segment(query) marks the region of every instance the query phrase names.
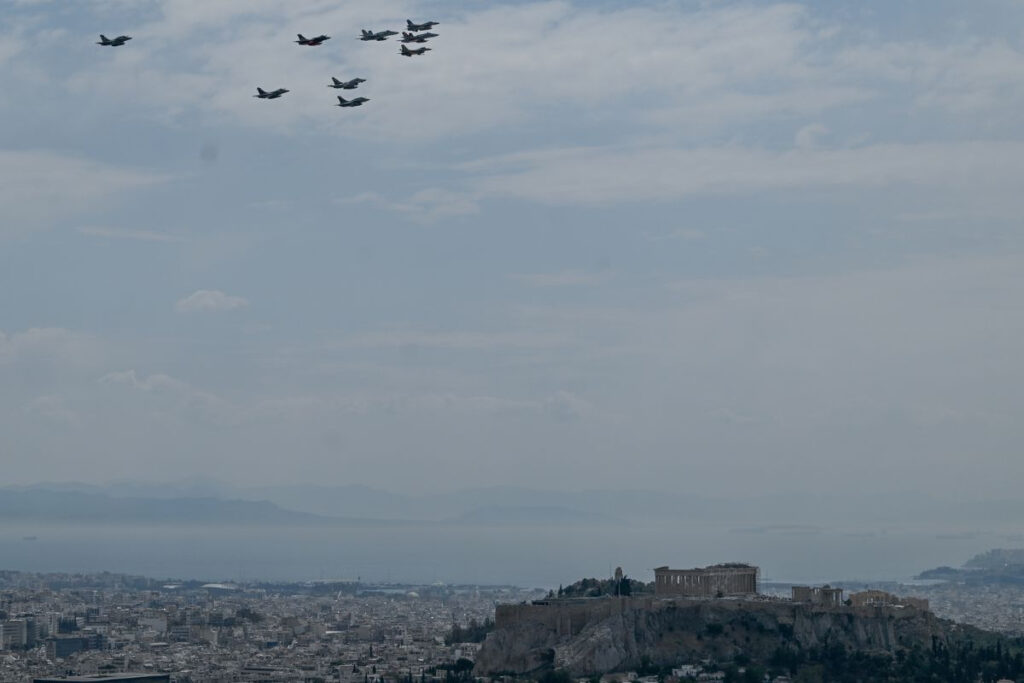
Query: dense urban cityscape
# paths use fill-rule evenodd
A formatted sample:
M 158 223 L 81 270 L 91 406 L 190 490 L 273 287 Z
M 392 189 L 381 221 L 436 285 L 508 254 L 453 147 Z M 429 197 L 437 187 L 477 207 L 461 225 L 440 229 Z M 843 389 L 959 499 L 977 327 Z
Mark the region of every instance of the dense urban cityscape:
M 164 581 L 106 573 L 94 575 L 6 572 L 0 572 L 0 679 L 6 683 L 27 683 L 38 680 L 120 680 L 100 677 L 164 673 L 173 683 L 223 683 L 249 681 L 376 683 L 383 681 L 442 681 L 469 678 L 483 637 L 493 627 L 496 605 L 543 604 L 553 592 L 507 586 L 375 585 L 346 581 L 241 584 Z M 915 586 L 878 585 L 910 597 L 903 600 L 932 609 L 938 616 L 1013 635 L 1024 635 L 1024 590 L 1014 585 L 982 586 L 938 582 Z M 842 588 L 814 588 L 768 585 L 761 588 L 760 600 L 800 600 L 840 604 Z M 638 676 L 647 680 L 715 680 L 725 675 L 710 662 L 679 661 L 671 676 Z M 860 595 L 889 595 L 862 584 Z M 619 672 L 608 679 L 637 678 L 637 672 Z M 651 583 L 654 594 L 667 592 Z M 597 580 L 580 585 L 602 585 Z
M 372 586 L 346 582 L 236 586 L 228 584 L 163 583 L 111 574 L 90 576 L 48 575 L 0 572 L 1 652 L 0 681 L 15 683 L 45 676 L 102 674 L 129 671 L 170 672 L 177 683 L 207 683 L 234 681 L 347 681 L 363 683 L 385 680 L 440 680 L 461 660 L 472 661 L 477 643 L 450 643 L 454 624 L 469 628 L 492 618 L 496 602 L 527 600 L 542 593 L 505 587 L 481 589 L 449 586 Z

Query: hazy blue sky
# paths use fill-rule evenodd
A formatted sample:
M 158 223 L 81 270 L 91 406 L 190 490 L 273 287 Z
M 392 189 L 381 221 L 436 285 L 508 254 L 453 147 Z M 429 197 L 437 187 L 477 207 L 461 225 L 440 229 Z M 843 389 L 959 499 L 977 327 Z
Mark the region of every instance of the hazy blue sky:
M 0 458 L 4 481 L 162 479 L 204 474 L 238 482 L 362 483 L 407 491 L 502 483 L 568 488 L 617 485 L 724 493 L 827 486 L 1005 495 L 1024 477 L 1024 230 L 1024 3 L 1014 0 L 900 0 L 812 3 L 738 2 L 491 2 L 207 0 L 0 0 Z M 399 28 L 406 18 L 441 20 L 433 53 L 403 60 L 394 42 L 357 42 L 359 28 Z M 373 101 L 357 110 L 335 108 L 329 77 L 368 79 L 358 92 Z M 334 36 L 316 50 L 293 44 L 297 32 Z M 99 33 L 135 36 L 121 49 L 95 46 Z M 256 86 L 293 91 L 278 101 L 253 99 Z

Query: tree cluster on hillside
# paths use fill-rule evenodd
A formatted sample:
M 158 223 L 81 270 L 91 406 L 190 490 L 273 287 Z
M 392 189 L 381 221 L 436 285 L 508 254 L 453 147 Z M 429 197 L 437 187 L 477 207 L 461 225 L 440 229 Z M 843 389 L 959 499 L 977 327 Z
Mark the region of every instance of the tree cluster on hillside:
M 446 683 L 468 683 L 473 680 L 472 672 L 474 664 L 471 660 L 464 658 L 459 658 L 456 662 L 444 665 L 440 665 L 434 668 L 431 674 L 438 677 L 443 670 L 444 673 L 444 679 Z M 421 675 L 421 683 L 426 683 L 426 670 Z M 406 683 L 412 683 L 410 673 L 410 680 Z
M 653 593 L 653 584 L 647 584 L 624 575 L 620 581 L 608 579 L 584 578 L 566 587 L 560 586 L 557 592 L 552 591 L 548 597 L 572 598 L 577 597 L 628 596 L 645 593 Z
M 468 625 L 464 627 L 457 624 L 453 624 L 452 629 L 445 637 L 446 644 L 450 645 L 456 643 L 479 643 L 484 641 L 488 633 L 494 630 L 495 624 L 494 619 L 488 618 L 483 623 L 479 623 L 476 619 L 471 619 Z

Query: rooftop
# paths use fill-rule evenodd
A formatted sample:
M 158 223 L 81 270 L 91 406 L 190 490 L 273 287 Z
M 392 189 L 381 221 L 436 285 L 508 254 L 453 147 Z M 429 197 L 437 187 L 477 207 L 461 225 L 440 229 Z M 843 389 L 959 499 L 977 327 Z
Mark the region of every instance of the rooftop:
M 147 673 L 121 673 L 117 674 L 103 674 L 54 678 L 35 678 L 33 683 L 121 683 L 125 682 L 146 683 L 164 683 L 170 680 L 169 674 Z

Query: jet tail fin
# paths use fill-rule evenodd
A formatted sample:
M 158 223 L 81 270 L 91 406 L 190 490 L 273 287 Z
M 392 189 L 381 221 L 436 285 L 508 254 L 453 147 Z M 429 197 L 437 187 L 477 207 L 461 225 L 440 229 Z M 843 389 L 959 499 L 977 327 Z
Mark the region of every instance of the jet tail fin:
M 337 78 L 333 77 L 332 76 L 332 80 L 335 85 L 341 85 L 342 83 Z
M 102 34 L 100 34 L 101 41 L 104 42 L 110 42 L 109 38 Z
M 257 87 L 257 89 L 258 93 L 262 95 L 266 94 L 266 91 L 259 87 Z
M 300 41 L 306 41 L 307 39 L 301 34 L 297 34 L 297 38 L 298 37 Z

